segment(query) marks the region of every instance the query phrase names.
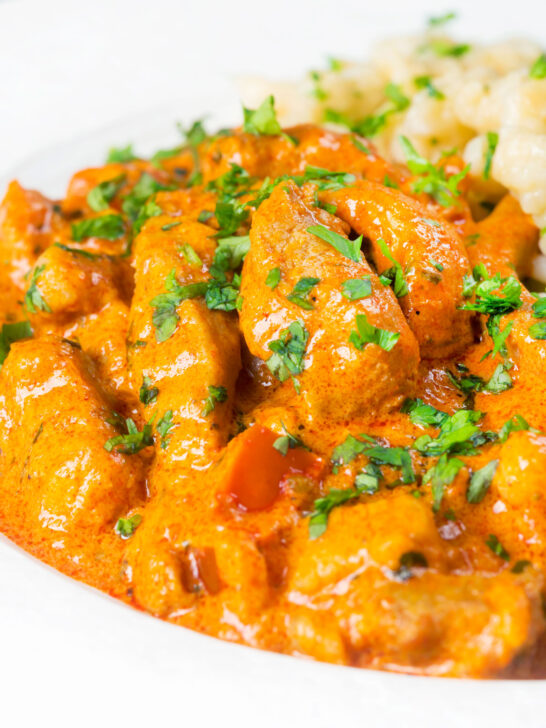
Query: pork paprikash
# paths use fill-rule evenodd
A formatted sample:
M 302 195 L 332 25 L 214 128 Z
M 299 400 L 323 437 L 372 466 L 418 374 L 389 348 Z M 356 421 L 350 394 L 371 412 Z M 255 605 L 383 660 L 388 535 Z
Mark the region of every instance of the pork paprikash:
M 46 563 L 158 617 L 226 640 L 328 662 L 417 674 L 479 677 L 540 674 L 546 536 L 546 302 L 523 285 L 537 248 L 538 229 L 508 194 L 484 217 L 470 207 L 473 179 L 457 155 L 432 166 L 403 138 L 408 166 L 390 165 L 364 137 L 308 124 L 281 130 L 270 97 L 255 111 L 245 110 L 244 127 L 208 136 L 196 122 L 180 147 L 139 160 L 129 147 L 112 151 L 107 165 L 75 173 L 63 201 L 53 201 L 11 182 L 0 211 L 1 284 L 0 391 L 0 530 Z

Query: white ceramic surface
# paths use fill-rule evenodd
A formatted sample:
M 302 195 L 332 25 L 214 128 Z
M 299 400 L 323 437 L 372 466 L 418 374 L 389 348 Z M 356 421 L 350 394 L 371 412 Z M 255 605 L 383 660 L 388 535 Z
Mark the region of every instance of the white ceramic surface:
M 416 678 L 324 665 L 226 644 L 150 618 L 48 568 L 0 537 L 0 725 L 10 728 L 37 726 L 185 726 L 291 726 L 319 728 L 364 726 L 438 728 L 473 726 L 503 728 L 544 728 L 546 724 L 546 682 L 460 681 Z M 174 121 L 186 122 L 212 110 L 211 126 L 233 122 L 237 109 L 226 82 L 210 80 L 205 92 L 183 95 L 156 109 L 38 153 L 8 172 L 0 166 L 0 194 L 8 177 L 17 176 L 25 185 L 37 187 L 52 195 L 61 195 L 71 172 L 82 166 L 101 162 L 108 147 L 133 142 L 142 153 L 177 143 Z M 544 7 L 536 6 L 543 24 L 546 19 Z M 384 34 L 389 9 L 379 25 Z M 503 3 L 491 3 L 499 14 Z M 536 37 L 536 24 L 530 24 L 530 32 Z M 495 17 L 497 30 L 503 24 Z

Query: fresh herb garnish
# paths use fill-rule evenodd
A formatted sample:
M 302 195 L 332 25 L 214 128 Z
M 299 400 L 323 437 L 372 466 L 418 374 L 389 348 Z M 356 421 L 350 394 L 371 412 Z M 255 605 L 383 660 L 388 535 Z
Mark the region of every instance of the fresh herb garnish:
M 435 87 L 430 76 L 419 76 L 413 79 L 416 87 L 421 90 L 426 90 L 429 96 L 434 99 L 441 100 L 445 98 L 445 95 Z
M 372 285 L 370 276 L 364 276 L 363 278 L 349 279 L 342 283 L 342 295 L 349 300 L 353 301 L 368 297 L 372 294 Z
M 125 182 L 126 177 L 125 173 L 108 180 L 100 183 L 88 192 L 87 198 L 87 202 L 90 208 L 96 212 L 100 212 L 110 207 L 110 203 L 120 190 Z
M 366 314 L 357 314 L 356 319 L 357 331 L 353 330 L 349 337 L 349 342 L 353 344 L 358 350 L 362 350 L 367 344 L 372 343 L 387 351 L 391 351 L 396 344 L 400 336 L 400 332 L 393 332 L 376 327 L 369 323 Z
M 281 127 L 277 119 L 274 104 L 274 97 L 270 94 L 255 111 L 243 107 L 244 122 L 243 126 L 243 130 L 247 133 L 258 135 L 277 135 L 281 133 Z
M 383 239 L 379 238 L 377 243 L 382 253 L 389 261 L 393 263 L 393 266 L 383 272 L 379 277 L 383 285 L 391 285 L 397 298 L 405 297 L 409 292 L 409 290 L 402 267 L 394 258 L 387 245 Z
M 409 399 L 404 402 L 401 411 L 408 414 L 412 423 L 421 426 L 440 427 L 449 418 L 448 414 L 437 409 L 431 405 L 425 403 L 420 398 L 415 399 Z
M 423 478 L 423 484 L 430 482 L 433 499 L 433 508 L 434 512 L 438 512 L 442 503 L 445 487 L 453 482 L 459 471 L 464 465 L 463 461 L 456 457 L 449 457 L 447 453 L 443 453 L 436 464 L 429 469 L 425 474 Z
M 498 133 L 494 132 L 487 132 L 486 137 L 487 146 L 486 151 L 485 158 L 485 162 L 483 174 L 483 178 L 487 180 L 490 176 L 493 158 L 499 139 Z
M 180 248 L 180 252 L 181 251 L 188 264 L 193 266 L 198 267 L 202 266 L 202 261 L 201 259 L 192 246 L 188 243 L 184 243 Z
M 492 551 L 495 554 L 505 561 L 510 561 L 510 555 L 501 543 L 496 535 L 490 534 L 485 542 L 486 544 Z
M 208 396 L 201 414 L 206 417 L 209 414 L 215 409 L 216 403 L 221 403 L 227 401 L 228 394 L 227 389 L 223 386 L 208 385 Z
M 116 522 L 115 531 L 122 539 L 129 539 L 134 533 L 142 521 L 142 515 L 137 513 L 127 518 L 121 518 Z
M 184 300 L 198 297 L 206 294 L 209 284 L 208 282 L 191 283 L 186 285 L 180 285 L 176 279 L 175 273 L 175 269 L 172 269 L 166 279 L 165 283 L 166 293 L 159 294 L 150 301 L 150 305 L 154 307 L 152 319 L 156 334 L 156 341 L 162 342 L 170 338 L 176 330 L 179 319 L 176 309 Z
M 153 445 L 152 431 L 153 423 L 153 419 L 144 425 L 142 431 L 139 431 L 135 423 L 130 417 L 125 420 L 126 434 L 117 435 L 111 438 L 105 443 L 104 448 L 109 452 L 115 449 L 118 452 L 129 455 L 135 454 L 146 447 Z
M 295 377 L 303 372 L 305 352 L 309 334 L 301 321 L 295 321 L 280 333 L 279 338 L 273 341 L 269 342 L 269 348 L 273 353 L 266 363 L 271 373 L 283 382 L 291 376 L 296 386 Z
M 109 214 L 98 217 L 85 219 L 72 224 L 71 231 L 73 241 L 80 242 L 87 238 L 96 237 L 112 241 L 118 239 L 123 236 L 125 229 L 123 219 L 120 215 L 114 214 Z
M 310 310 L 313 309 L 313 304 L 307 299 L 312 290 L 320 281 L 320 279 L 312 277 L 303 277 L 297 282 L 290 294 L 287 295 L 287 299 L 293 303 L 306 310 Z
M 471 169 L 469 164 L 462 171 L 448 178 L 444 169 L 437 167 L 419 155 L 407 137 L 401 135 L 400 142 L 406 157 L 407 165 L 411 172 L 420 178 L 412 183 L 412 189 L 416 194 L 424 193 L 428 194 L 444 207 L 448 207 L 454 204 L 460 193 L 458 185 Z
M 285 434 L 277 438 L 273 444 L 273 447 L 284 456 L 286 456 L 289 449 L 302 448 L 309 451 L 309 449 L 298 436 L 288 432 L 283 423 L 282 425 Z
M 543 53 L 536 59 L 531 68 L 529 74 L 530 78 L 537 79 L 542 79 L 546 78 L 546 53 Z
M 431 17 L 428 19 L 428 23 L 429 27 L 436 27 L 441 26 L 455 19 L 457 14 L 454 12 L 448 12 L 443 15 L 439 16 Z
M 170 441 L 168 434 L 174 425 L 173 420 L 173 414 L 172 410 L 168 410 L 160 419 L 157 424 L 156 429 L 160 437 L 160 447 L 165 450 L 168 446 Z
M 484 498 L 488 490 L 497 469 L 499 462 L 498 458 L 497 460 L 492 460 L 483 467 L 472 474 L 466 495 L 467 501 L 473 504 L 480 503 Z
M 360 250 L 362 242 L 362 236 L 358 237 L 356 240 L 352 241 L 336 232 L 322 225 L 315 225 L 307 228 L 307 232 L 312 234 L 329 244 L 346 257 L 355 262 L 360 262 L 361 258 L 361 254 Z
M 266 278 L 265 284 L 273 290 L 277 287 L 280 281 L 281 277 L 281 271 L 279 267 L 274 267 L 276 268 L 271 269 L 268 274 Z
M 121 148 L 114 148 L 116 147 L 110 149 L 107 158 L 106 163 L 127 163 L 132 161 L 136 159 L 133 148 L 133 144 L 130 144 L 125 147 Z
M 139 399 L 144 405 L 148 405 L 156 401 L 159 391 L 157 387 L 152 386 L 152 382 L 149 376 L 143 376 L 143 381 L 141 386 L 139 390 Z
M 51 313 L 51 309 L 42 296 L 37 284 L 37 279 L 45 269 L 45 263 L 44 265 L 36 266 L 33 270 L 30 284 L 24 296 L 24 306 L 31 314 L 35 314 L 39 310 L 47 313 Z
M 0 330 L 0 367 L 1 367 L 8 355 L 11 345 L 17 341 L 32 337 L 33 333 L 32 329 L 28 321 L 19 321 L 21 322 L 5 323 L 3 324 Z

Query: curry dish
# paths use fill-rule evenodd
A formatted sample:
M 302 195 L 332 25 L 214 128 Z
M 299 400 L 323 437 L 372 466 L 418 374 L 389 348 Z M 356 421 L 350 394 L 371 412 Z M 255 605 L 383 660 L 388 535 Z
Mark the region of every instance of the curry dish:
M 546 522 L 546 301 L 525 286 L 540 232 L 510 194 L 480 215 L 472 202 L 475 181 L 456 155 L 431 165 L 403 138 L 407 166 L 385 162 L 366 138 L 310 124 L 280 130 L 271 97 L 255 111 L 245 110 L 244 127 L 208 136 L 196 122 L 179 148 L 159 151 L 150 161 L 134 157 L 131 148 L 112 150 L 107 165 L 75 173 L 63 201 L 53 201 L 11 182 L 0 211 L 1 282 L 0 393 L 0 529 L 14 542 L 56 568 L 156 616 L 229 641 L 334 663 L 426 675 L 485 677 L 541 675 Z

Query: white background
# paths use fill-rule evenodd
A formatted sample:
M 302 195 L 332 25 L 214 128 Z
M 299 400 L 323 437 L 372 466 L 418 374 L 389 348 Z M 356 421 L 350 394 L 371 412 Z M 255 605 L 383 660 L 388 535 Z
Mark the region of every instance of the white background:
M 474 683 L 425 680 L 340 669 L 237 648 L 172 627 L 128 609 L 47 569 L 6 543 L 0 541 L 0 725 L 10 728 L 37 726 L 240 726 L 415 726 L 474 726 L 542 728 L 546 725 L 546 685 L 529 683 Z M 525 34 L 546 44 L 546 15 L 543 2 L 496 0 L 445 3 L 412 1 L 287 0 L 212 2 L 208 0 L 87 0 L 0 1 L 0 177 L 41 149 L 79 137 L 125 117 L 137 117 L 158 107 L 189 118 L 214 108 L 217 90 L 241 74 L 263 74 L 272 77 L 296 77 L 312 66 L 319 67 L 327 54 L 357 58 L 365 56 L 371 38 L 420 29 L 424 17 L 456 8 L 462 9 L 460 29 L 473 39 Z M 186 108 L 195 95 L 202 99 L 203 108 Z

